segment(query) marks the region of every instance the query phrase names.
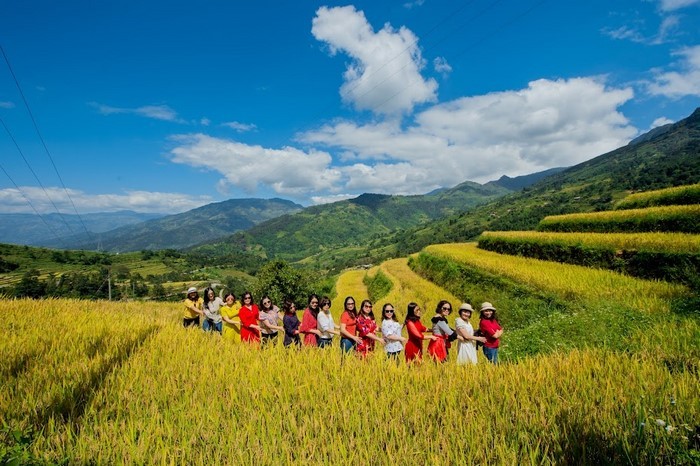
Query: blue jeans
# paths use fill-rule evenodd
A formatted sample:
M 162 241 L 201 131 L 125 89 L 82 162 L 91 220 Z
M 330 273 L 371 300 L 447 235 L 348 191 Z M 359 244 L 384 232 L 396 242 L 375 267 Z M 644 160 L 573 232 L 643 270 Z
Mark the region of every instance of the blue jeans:
M 328 339 L 320 338 L 318 340 L 318 347 L 320 348 L 324 348 L 332 345 L 332 339 Z
M 483 346 L 483 352 L 485 356 L 491 363 L 496 364 L 498 363 L 498 348 L 489 348 L 485 346 Z
M 354 341 L 344 337 L 342 339 L 341 337 L 340 345 L 341 349 L 344 353 L 348 353 L 354 350 L 355 348 L 355 343 Z
M 219 333 L 222 333 L 222 322 L 215 323 L 212 319 L 205 318 L 202 325 L 202 329 L 207 332 L 216 331 Z

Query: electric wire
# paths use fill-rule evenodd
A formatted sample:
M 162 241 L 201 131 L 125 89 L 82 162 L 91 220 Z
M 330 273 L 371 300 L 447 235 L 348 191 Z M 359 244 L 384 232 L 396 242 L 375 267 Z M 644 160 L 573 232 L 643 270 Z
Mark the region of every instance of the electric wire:
M 49 201 L 51 203 L 66 227 L 71 234 L 74 234 L 74 232 L 57 206 L 54 201 L 49 195 L 46 189 L 36 173 L 29 162 L 24 155 L 22 150 L 14 137 L 2 118 L 0 118 L 0 123 L 3 127 L 7 133 L 10 139 L 13 143 L 19 154 L 23 160 L 34 177 L 37 183 L 41 188 Z
M 0 51 L 3 56 L 12 77 L 26 108 L 38 137 L 41 142 L 46 154 L 50 161 L 67 197 L 69 200 L 80 222 L 88 237 L 91 241 L 93 240 L 92 235 L 86 226 L 76 207 L 74 202 L 68 191 L 55 163 L 53 158 L 41 133 L 32 111 L 24 94 L 2 45 L 0 45 Z
M 17 190 L 24 198 L 28 204 L 34 212 L 41 220 L 54 237 L 60 244 L 64 244 L 62 239 L 51 226 L 46 220 L 38 211 L 34 206 L 31 201 L 28 197 L 17 184 L 14 180 L 0 163 L 0 168 Z

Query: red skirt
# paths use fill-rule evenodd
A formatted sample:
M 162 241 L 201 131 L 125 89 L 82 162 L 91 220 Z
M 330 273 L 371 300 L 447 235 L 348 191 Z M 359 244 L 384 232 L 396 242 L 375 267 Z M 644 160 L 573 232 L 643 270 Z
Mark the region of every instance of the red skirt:
M 447 357 L 447 351 L 446 336 L 440 336 L 440 338 L 436 340 L 431 340 L 428 346 L 428 352 L 432 358 L 440 362 L 446 361 Z

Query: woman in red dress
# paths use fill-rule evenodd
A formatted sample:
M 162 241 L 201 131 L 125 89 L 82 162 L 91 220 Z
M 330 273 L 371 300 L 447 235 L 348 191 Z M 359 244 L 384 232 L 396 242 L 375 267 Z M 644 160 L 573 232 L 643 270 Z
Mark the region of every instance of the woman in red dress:
M 242 294 L 242 305 L 239 312 L 239 318 L 241 322 L 241 341 L 245 342 L 254 343 L 260 342 L 259 310 L 258 306 L 253 301 L 252 294 L 247 291 Z
M 360 356 L 364 356 L 368 355 L 368 353 L 374 350 L 375 342 L 379 342 L 384 343 L 384 340 L 376 335 L 377 326 L 373 312 L 373 306 L 370 300 L 366 299 L 361 304 L 360 311 L 356 319 L 356 325 L 357 335 L 362 339 L 357 343 L 356 350 Z
M 425 335 L 427 328 L 422 324 L 420 320 L 422 312 L 420 307 L 416 303 L 412 302 L 408 304 L 405 324 L 408 335 L 408 340 L 405 346 L 405 356 L 407 362 L 418 361 L 422 360 L 423 346 L 423 340 L 436 340 L 437 337 L 430 335 Z
M 317 318 L 319 311 L 319 299 L 316 294 L 312 294 L 309 298 L 307 307 L 304 311 L 299 329 L 299 333 L 304 336 L 302 342 L 304 346 L 311 346 L 315 347 L 318 346 L 318 339 L 321 333 L 317 328 Z

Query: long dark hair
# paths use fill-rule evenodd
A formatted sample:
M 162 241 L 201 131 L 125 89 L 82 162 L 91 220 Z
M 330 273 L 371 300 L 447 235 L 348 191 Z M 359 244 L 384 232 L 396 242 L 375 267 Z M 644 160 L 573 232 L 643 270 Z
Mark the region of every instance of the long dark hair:
M 214 292 L 213 288 L 209 287 L 208 287 L 203 290 L 203 305 L 208 308 L 208 304 L 210 301 L 209 294 L 210 290 L 212 292 Z M 215 297 L 214 299 L 216 299 L 216 294 Z
M 261 299 L 260 301 L 259 308 L 261 311 L 266 312 L 274 309 L 274 306 L 271 299 L 268 295 L 264 295 Z M 266 299 L 270 301 L 270 305 L 269 308 L 265 307 L 263 303 Z
M 358 315 L 365 315 L 362 311 L 366 304 L 372 305 L 372 304 L 371 300 L 367 299 L 366 299 L 362 301 Z M 376 320 L 372 309 L 367 315 L 372 321 Z
M 292 310 L 292 306 L 295 306 L 294 302 L 289 298 L 284 299 L 283 308 L 285 314 L 293 314 Z
M 320 311 L 320 300 L 317 294 L 314 293 L 309 296 L 307 304 L 307 307 L 310 311 L 315 317 L 317 316 L 319 311 Z M 311 308 L 311 301 L 315 298 L 319 304 L 318 305 L 315 310 Z
M 245 305 L 245 300 L 246 296 L 249 296 L 250 298 L 250 304 L 251 310 L 254 303 L 252 293 L 249 291 L 244 291 L 241 296 L 241 304 L 242 306 Z
M 347 311 L 352 317 L 354 320 L 357 316 L 357 307 L 355 299 L 351 296 L 347 296 L 344 301 L 344 311 Z M 353 308 L 352 310 L 348 309 L 347 305 L 349 300 L 352 300 L 353 304 Z
M 407 307 L 407 313 L 405 321 L 405 323 L 411 322 L 415 322 L 420 320 L 419 316 L 415 315 L 415 311 L 418 307 L 419 308 L 418 304 L 414 302 L 410 302 Z
M 391 317 L 391 320 L 398 322 L 398 320 L 396 314 L 396 310 L 392 303 L 385 303 L 382 308 L 382 319 L 384 320 L 386 319 L 385 312 L 387 307 L 390 306 L 394 308 L 393 313 Z
M 232 292 L 227 292 L 224 297 L 224 300 L 225 302 L 230 295 L 233 299 L 234 304 L 236 301 L 236 297 L 234 293 Z

